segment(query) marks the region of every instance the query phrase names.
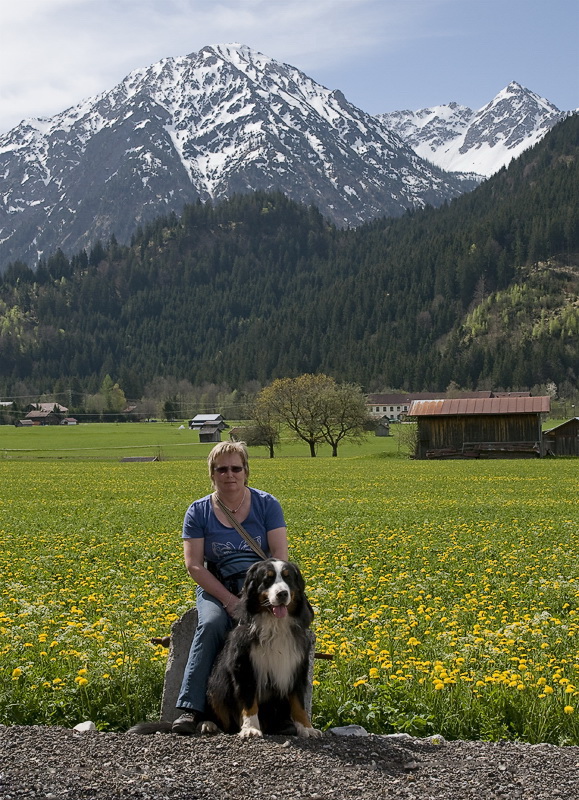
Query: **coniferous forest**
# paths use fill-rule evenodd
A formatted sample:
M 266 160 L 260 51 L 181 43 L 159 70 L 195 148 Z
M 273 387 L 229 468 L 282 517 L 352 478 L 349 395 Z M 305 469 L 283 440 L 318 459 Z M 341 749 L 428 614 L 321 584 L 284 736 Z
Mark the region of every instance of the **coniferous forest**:
M 278 377 L 291 377 L 306 372 L 325 372 L 340 381 L 358 382 L 367 392 L 391 388 L 442 391 L 453 381 L 463 388 L 525 389 L 550 381 L 577 391 L 579 376 L 579 232 L 577 204 L 579 181 L 579 116 L 572 116 L 555 127 L 538 145 L 471 192 L 438 209 L 429 208 L 394 219 L 381 219 L 352 230 L 337 230 L 315 208 L 299 206 L 282 195 L 258 193 L 237 196 L 217 206 L 198 203 L 136 231 L 127 247 L 112 239 L 69 257 L 58 251 L 33 266 L 11 263 L 0 278 L 0 395 L 9 396 L 23 382 L 41 392 L 72 385 L 82 391 L 95 391 L 106 374 L 118 381 L 128 397 L 139 397 L 146 382 L 169 375 L 198 384 L 208 381 L 240 387 L 252 380 L 263 385 Z

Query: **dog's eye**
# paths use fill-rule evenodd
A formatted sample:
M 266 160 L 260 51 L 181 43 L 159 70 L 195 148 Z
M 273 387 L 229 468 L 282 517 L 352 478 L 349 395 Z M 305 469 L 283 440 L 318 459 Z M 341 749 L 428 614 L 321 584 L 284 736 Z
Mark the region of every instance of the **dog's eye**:
M 268 571 L 267 574 L 267 578 L 269 578 L 270 579 L 275 577 L 275 572 L 273 571 Z
M 288 577 L 289 575 L 289 570 L 286 568 L 285 567 L 282 571 L 282 576 L 284 577 Z

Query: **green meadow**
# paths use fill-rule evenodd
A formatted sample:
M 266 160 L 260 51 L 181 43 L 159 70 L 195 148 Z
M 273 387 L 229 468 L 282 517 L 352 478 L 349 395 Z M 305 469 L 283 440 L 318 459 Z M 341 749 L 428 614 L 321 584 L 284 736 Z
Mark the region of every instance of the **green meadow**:
M 577 459 L 418 462 L 402 457 L 397 425 L 388 439 L 371 436 L 362 446 L 344 445 L 337 460 L 321 447 L 318 459 L 307 458 L 306 446 L 285 441 L 273 461 L 260 448 L 251 454 L 251 483 L 274 493 L 283 505 L 289 529 L 291 557 L 302 566 L 315 610 L 316 649 L 333 657 L 315 663 L 313 717 L 319 728 L 355 722 L 374 732 L 404 731 L 421 736 L 437 733 L 452 738 L 579 744 L 579 516 L 577 510 Z M 194 590 L 182 564 L 180 530 L 184 511 L 191 500 L 210 491 L 205 459 L 210 446 L 196 443 L 197 435 L 176 425 L 85 425 L 61 429 L 0 429 L 0 723 L 73 725 L 91 718 L 101 730 L 119 730 L 158 713 L 167 651 L 150 643 L 150 638 L 168 634 L 171 625 L 193 602 Z M 160 462 L 121 463 L 122 456 L 160 455 Z
M 164 423 L 91 423 L 72 426 L 44 426 L 16 428 L 12 426 L 0 426 L 0 459 L 11 460 L 104 460 L 117 461 L 125 457 L 156 457 L 160 460 L 174 460 L 205 459 L 213 445 L 201 443 L 197 432 L 189 430 L 186 422 Z M 405 430 L 412 426 L 397 424 L 391 426 L 392 435 L 388 437 L 368 436 L 362 444 L 345 442 L 339 448 L 339 457 L 374 453 L 395 456 L 406 454 L 404 442 Z M 309 456 L 308 444 L 296 441 L 288 434 L 282 436 L 276 455 L 284 458 Z M 318 458 L 331 457 L 331 447 L 321 444 L 318 451 Z M 268 458 L 267 448 L 253 448 L 252 458 Z M 243 423 L 231 422 L 230 427 Z

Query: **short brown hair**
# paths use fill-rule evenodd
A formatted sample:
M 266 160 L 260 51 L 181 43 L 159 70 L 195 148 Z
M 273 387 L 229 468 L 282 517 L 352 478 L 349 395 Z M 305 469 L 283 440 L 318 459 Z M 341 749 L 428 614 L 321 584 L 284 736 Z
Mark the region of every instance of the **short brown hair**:
M 241 441 L 239 442 L 224 441 L 214 446 L 207 457 L 208 465 L 209 475 L 213 484 L 213 475 L 216 465 L 216 461 L 220 456 L 236 454 L 240 456 L 245 473 L 245 483 L 247 486 L 249 474 L 248 453 L 246 443 Z

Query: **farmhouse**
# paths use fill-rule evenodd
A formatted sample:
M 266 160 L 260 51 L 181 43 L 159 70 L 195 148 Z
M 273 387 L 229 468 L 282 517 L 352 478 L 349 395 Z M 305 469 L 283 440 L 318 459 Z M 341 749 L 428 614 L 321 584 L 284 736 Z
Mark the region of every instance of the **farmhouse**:
M 406 415 L 413 400 L 418 399 L 432 399 L 440 397 L 440 394 L 418 393 L 379 393 L 377 394 L 369 394 L 366 399 L 366 405 L 369 415 L 375 418 L 381 418 L 385 417 L 390 420 L 399 420 Z
M 417 420 L 418 426 L 416 457 L 422 459 L 458 458 L 539 457 L 543 455 L 542 426 L 543 415 L 550 411 L 550 397 L 505 396 L 503 397 L 440 399 L 432 400 L 414 400 L 410 406 L 409 415 Z
M 29 405 L 29 410 L 42 411 L 65 413 L 68 412 L 68 408 L 65 407 L 58 403 L 52 402 L 45 402 L 41 403 L 33 403 Z
M 45 402 L 43 403 L 33 403 L 28 406 L 29 410 L 25 417 L 26 420 L 30 420 L 34 425 L 56 425 L 61 423 L 62 419 L 62 415 L 68 412 L 67 408 L 55 402 Z
M 30 421 L 35 425 L 58 425 L 61 421 L 61 417 L 59 413 L 51 410 L 32 410 L 26 415 L 25 419 Z
M 551 429 L 543 434 L 545 454 L 549 455 L 568 456 L 579 456 L 579 417 L 575 417 Z

